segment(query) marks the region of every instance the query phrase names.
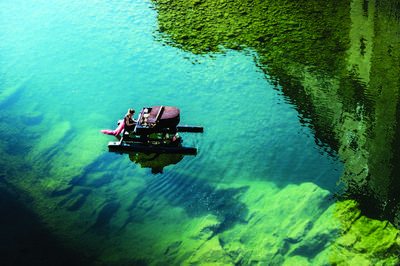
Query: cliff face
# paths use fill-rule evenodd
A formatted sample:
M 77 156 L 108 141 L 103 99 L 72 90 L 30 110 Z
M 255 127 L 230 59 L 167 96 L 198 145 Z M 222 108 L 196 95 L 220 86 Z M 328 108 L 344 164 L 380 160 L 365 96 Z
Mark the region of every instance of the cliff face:
M 342 159 L 345 164 L 342 181 L 348 186 L 342 197 L 357 200 L 363 213 L 373 218 L 392 221 L 399 229 L 399 180 L 398 176 L 399 130 L 397 119 L 399 112 L 398 102 L 400 83 L 400 38 L 399 7 L 396 1 L 381 0 L 303 1 L 222 0 L 218 1 L 204 0 L 153 0 L 159 15 L 159 40 L 168 44 L 197 54 L 220 52 L 227 48 L 236 50 L 249 49 L 256 51 L 255 63 L 266 72 L 266 77 L 279 86 L 282 91 L 297 108 L 301 122 L 313 129 L 316 141 L 329 153 Z

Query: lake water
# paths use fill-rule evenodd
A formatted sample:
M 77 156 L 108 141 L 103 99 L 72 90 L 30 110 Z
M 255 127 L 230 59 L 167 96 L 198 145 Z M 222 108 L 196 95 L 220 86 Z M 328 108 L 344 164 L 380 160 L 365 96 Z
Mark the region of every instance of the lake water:
M 329 263 L 330 243 L 336 239 L 339 228 L 333 219 L 334 194 L 340 192 L 343 163 L 335 152 L 315 141 L 315 130 L 304 122 L 303 116 L 291 99 L 256 65 L 257 52 L 250 47 L 240 51 L 226 49 L 219 53 L 199 55 L 157 41 L 157 12 L 149 1 L 63 1 L 33 1 L 17 0 L 0 3 L 0 51 L 1 165 L 1 233 L 1 256 L 6 265 L 53 265 L 62 261 L 98 265 L 146 265 L 229 264 L 302 265 L 325 265 Z M 198 148 L 197 156 L 170 155 L 122 154 L 108 152 L 107 144 L 114 138 L 100 133 L 100 129 L 113 129 L 129 108 L 139 109 L 154 105 L 177 106 L 181 111 L 181 123 L 204 127 L 204 133 L 181 133 L 185 146 Z

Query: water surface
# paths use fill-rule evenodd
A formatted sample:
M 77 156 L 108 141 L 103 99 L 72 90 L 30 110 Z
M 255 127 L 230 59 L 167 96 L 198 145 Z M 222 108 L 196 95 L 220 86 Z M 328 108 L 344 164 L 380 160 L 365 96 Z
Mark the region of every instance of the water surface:
M 95 265 L 169 265 L 208 263 L 238 264 L 264 263 L 269 264 L 312 263 L 319 266 L 329 263 L 330 243 L 336 239 L 339 228 L 333 217 L 334 194 L 340 191 L 339 181 L 343 171 L 343 164 L 333 146 L 316 141 L 320 129 L 314 126 L 306 108 L 287 92 L 284 80 L 278 81 L 259 67 L 261 56 L 253 46 L 235 50 L 220 47 L 220 52 L 209 54 L 195 53 L 160 42 L 159 28 L 156 7 L 148 1 L 28 1 L 19 0 L 0 4 L 2 12 L 0 20 L 1 68 L 0 99 L 2 135 L 0 141 L 2 154 L 1 173 L 1 196 L 13 200 L 5 207 L 6 221 L 18 221 L 0 245 L 7 262 L 52 264 L 64 258 Z M 198 156 L 129 154 L 110 153 L 106 144 L 114 138 L 100 133 L 100 129 L 113 128 L 130 107 L 137 110 L 154 104 L 180 107 L 182 123 L 205 127 L 203 134 L 182 134 L 184 145 L 198 148 Z M 44 233 L 39 246 L 36 234 L 38 230 Z M 29 227 L 28 233 L 19 234 L 19 229 Z M 12 226 L 5 221 L 3 231 Z M 44 252 L 39 247 L 53 247 Z

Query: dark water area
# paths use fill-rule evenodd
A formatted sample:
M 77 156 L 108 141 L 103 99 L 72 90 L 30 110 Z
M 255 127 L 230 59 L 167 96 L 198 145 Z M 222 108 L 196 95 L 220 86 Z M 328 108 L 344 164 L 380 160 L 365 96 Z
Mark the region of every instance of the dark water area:
M 81 265 L 90 264 L 91 261 L 72 249 L 65 248 L 46 226 L 42 222 L 37 215 L 21 203 L 21 197 L 19 192 L 10 190 L 11 185 L 2 186 L 0 190 L 0 201 L 1 205 L 0 214 L 2 218 L 0 223 L 2 244 L 0 251 L 1 260 L 3 265 L 63 265 L 72 264 Z M 28 201 L 33 199 L 23 199 Z
M 80 1 L 27 1 L 0 2 L 0 126 L 2 130 L 0 172 L 0 265 L 358 265 L 398 265 L 400 252 L 399 143 L 400 6 L 398 2 L 389 0 L 297 1 L 226 0 Z M 115 138 L 100 133 L 100 129 L 114 129 L 128 109 L 155 105 L 177 106 L 181 111 L 181 123 L 205 127 L 203 134 L 181 133 L 185 146 L 198 148 L 198 155 L 126 153 L 108 152 L 107 144 Z

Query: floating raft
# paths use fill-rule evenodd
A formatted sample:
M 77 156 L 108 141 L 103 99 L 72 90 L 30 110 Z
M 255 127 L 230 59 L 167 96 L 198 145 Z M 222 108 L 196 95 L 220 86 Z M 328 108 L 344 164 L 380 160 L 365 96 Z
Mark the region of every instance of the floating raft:
M 110 151 L 117 152 L 141 152 L 149 154 L 151 153 L 180 154 L 188 154 L 197 155 L 197 148 L 183 147 L 181 143 L 182 139 L 178 137 L 177 132 L 202 133 L 203 131 L 203 127 L 179 124 L 180 120 L 180 108 L 164 106 L 154 106 L 152 107 L 143 107 L 140 113 L 136 124 L 134 130 L 123 128 L 120 141 L 113 142 L 109 142 L 108 146 Z M 115 133 L 115 131 L 109 130 L 102 130 L 101 132 L 111 135 L 117 135 L 121 132 Z M 124 121 L 119 124 L 123 126 Z M 159 135 L 155 137 L 153 134 Z
M 130 142 L 109 142 L 108 146 L 110 151 L 115 152 L 121 151 L 124 152 L 141 152 L 150 154 L 151 153 L 161 153 L 176 154 L 197 155 L 197 149 L 192 147 L 186 147 L 169 145 L 155 144 L 149 144 Z

